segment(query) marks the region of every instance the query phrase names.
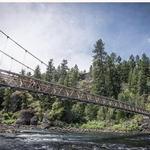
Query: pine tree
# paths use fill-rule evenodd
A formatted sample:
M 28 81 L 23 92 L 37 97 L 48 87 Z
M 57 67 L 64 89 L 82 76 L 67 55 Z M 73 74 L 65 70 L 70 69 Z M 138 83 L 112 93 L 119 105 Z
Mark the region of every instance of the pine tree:
M 89 74 L 92 79 L 93 70 L 93 66 L 91 65 L 89 70 Z
M 106 58 L 107 54 L 104 50 L 104 44 L 102 40 L 101 39 L 97 41 L 95 46 L 94 47 L 93 54 L 94 52 L 93 61 L 93 89 L 94 93 L 101 95 L 107 95 L 106 83 L 105 82 L 106 64 L 105 65 L 106 61 Z
M 107 94 L 110 98 L 111 97 L 114 95 L 114 90 L 115 86 L 114 88 L 115 76 L 115 72 L 114 59 L 115 55 L 113 54 L 110 55 L 112 56 L 107 56 L 107 72 L 106 77 L 107 81 L 106 79 L 107 87 Z
M 51 82 L 53 80 L 54 74 L 54 69 L 55 69 L 53 65 L 53 59 L 50 59 L 49 63 L 48 61 L 48 66 L 46 71 L 45 80 L 49 82 Z
M 11 99 L 12 89 L 8 88 L 6 88 L 4 92 L 4 100 L 2 104 L 3 108 L 4 106 L 4 111 L 7 112 L 8 112 L 10 107 L 11 107 L 11 101 L 10 103 Z
M 32 75 L 31 72 L 27 72 L 27 76 L 31 76 Z
M 77 83 L 79 79 L 79 70 L 77 65 L 76 65 L 72 68 L 71 68 L 70 72 L 70 76 L 69 80 L 71 88 L 72 87 L 76 87 L 77 85 Z
M 144 94 L 148 94 L 149 93 L 148 89 L 149 89 L 148 85 L 148 81 L 150 72 L 150 61 L 148 57 L 147 58 L 146 54 L 144 54 L 142 55 L 141 64 L 141 69 L 139 75 L 138 87 L 138 91 L 140 95 Z
M 68 68 L 67 63 L 68 63 L 67 60 L 63 60 L 60 67 L 60 77 L 58 83 L 59 81 L 59 83 L 64 85 L 64 82 L 67 75 Z
M 72 106 L 72 107 L 71 111 L 73 116 L 73 122 L 75 123 L 79 123 L 83 121 L 84 121 L 84 113 L 85 105 L 82 103 L 78 102 L 76 103 Z
M 129 80 L 131 80 L 130 83 L 129 89 L 134 93 L 138 93 L 138 85 L 139 75 L 139 71 L 137 67 L 135 67 L 133 71 L 132 75 L 130 75 L 131 78 L 131 76 L 133 77 Z M 131 72 L 130 71 L 130 73 L 131 73 Z
M 122 87 L 122 83 L 121 70 L 121 60 L 122 60 L 120 56 L 118 56 L 116 60 L 116 64 L 117 62 L 116 67 L 116 76 L 115 80 L 116 92 L 116 96 L 114 95 L 117 100 L 118 98 L 118 96 L 121 91 Z
M 122 71 L 121 76 L 122 80 L 124 83 L 128 83 L 128 79 L 130 70 L 130 67 L 128 62 L 124 60 L 121 65 L 121 71 L 122 69 L 121 73 Z
M 68 72 L 66 76 L 64 81 L 64 85 L 68 87 L 71 86 L 70 81 L 70 72 Z
M 25 75 L 25 71 L 26 70 L 22 69 L 20 74 L 23 75 Z
M 129 75 L 128 79 L 129 89 L 133 88 L 132 87 L 133 73 L 134 69 L 136 65 L 135 60 L 133 55 L 131 55 L 128 62 L 129 64 L 130 70 L 129 68 L 130 72 L 129 70 Z
M 92 120 L 96 120 L 97 116 L 98 108 L 98 106 L 90 104 L 88 104 L 87 106 L 86 104 L 85 111 L 85 116 L 88 122 L 90 120 L 91 121 Z
M 42 77 L 39 65 L 38 64 L 34 72 L 34 77 L 38 79 L 42 79 Z
M 115 53 L 113 53 L 109 56 L 107 56 L 107 75 L 106 73 L 107 80 L 106 84 L 107 84 L 108 93 L 107 95 L 111 97 L 114 97 L 116 100 L 118 97 L 118 95 L 121 89 L 121 84 L 120 69 L 120 65 L 116 64 L 120 62 L 116 62 L 121 60 L 117 60 L 119 59 L 117 58 Z
M 58 82 L 60 77 L 60 66 L 58 66 L 57 69 L 54 69 L 53 74 L 53 82 Z

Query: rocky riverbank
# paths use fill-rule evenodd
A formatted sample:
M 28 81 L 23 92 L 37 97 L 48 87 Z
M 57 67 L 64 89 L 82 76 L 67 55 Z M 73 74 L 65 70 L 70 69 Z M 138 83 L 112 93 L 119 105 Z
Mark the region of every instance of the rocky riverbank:
M 117 131 L 111 130 L 107 130 L 109 129 L 104 130 L 96 129 L 85 129 L 70 127 L 50 127 L 46 129 L 41 125 L 33 126 L 35 125 L 22 125 L 20 126 L 16 125 L 12 125 L 0 124 L 0 133 L 15 133 L 26 132 L 30 132 L 32 130 L 44 131 L 53 133 L 57 132 L 55 133 L 101 133 L 103 132 L 110 133 L 108 132 L 113 133 L 117 133 L 122 134 L 122 135 L 126 133 L 127 134 L 131 134 L 146 133 L 150 133 L 150 131 L 146 130 L 128 132 L 122 131 L 115 130 Z
M 21 111 L 19 116 L 15 123 L 13 125 L 9 125 L 1 123 L 0 126 L 0 133 L 16 133 L 25 130 L 43 130 L 51 132 L 64 133 L 100 133 L 104 132 L 123 133 L 150 133 L 150 123 L 149 118 L 143 118 L 142 122 L 136 122 L 139 127 L 138 131 L 134 129 L 132 132 L 132 130 L 128 130 L 128 128 L 123 128 L 122 130 L 120 126 L 120 128 L 104 127 L 100 129 L 101 128 L 95 128 L 100 126 L 98 125 L 94 128 L 90 129 L 92 128 L 82 126 L 72 127 L 68 124 L 66 124 L 60 121 L 54 120 L 56 121 L 49 121 L 47 117 L 45 115 L 43 118 L 42 122 L 39 122 L 39 120 L 32 110 L 28 109 L 27 110 L 23 110 Z

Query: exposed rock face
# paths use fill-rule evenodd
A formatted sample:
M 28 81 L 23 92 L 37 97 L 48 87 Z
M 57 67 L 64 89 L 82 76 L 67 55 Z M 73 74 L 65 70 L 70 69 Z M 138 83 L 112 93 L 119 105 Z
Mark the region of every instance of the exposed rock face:
M 30 124 L 33 125 L 37 125 L 38 123 L 38 117 L 37 116 L 33 116 L 30 121 Z
M 150 133 L 150 118 L 148 117 L 144 117 L 143 121 L 140 123 L 140 127 L 141 131 L 147 132 L 148 130 Z
M 17 92 L 12 93 L 10 101 L 10 104 L 9 111 L 14 112 L 21 110 L 22 100 L 22 96 L 21 98 L 22 93 L 19 91 L 15 91 Z
M 42 128 L 47 129 L 49 129 L 51 127 L 63 127 L 64 126 L 64 122 L 58 120 L 52 121 L 49 120 L 47 116 L 47 114 L 45 114 L 42 121 Z
M 49 120 L 47 116 L 47 115 L 46 113 L 43 117 L 42 124 L 43 128 L 46 129 L 50 127 L 51 126 L 51 122 Z
M 33 125 L 37 125 L 38 121 L 38 117 L 34 115 L 34 112 L 32 110 L 28 109 L 26 110 L 22 110 L 20 113 L 20 117 L 17 119 L 16 124 L 23 125 L 31 125 L 29 124 Z

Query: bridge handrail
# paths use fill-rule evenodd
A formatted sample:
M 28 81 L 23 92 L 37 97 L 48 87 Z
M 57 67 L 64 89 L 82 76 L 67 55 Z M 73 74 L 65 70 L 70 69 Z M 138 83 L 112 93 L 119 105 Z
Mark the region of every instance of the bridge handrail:
M 45 83 L 49 85 L 50 84 L 56 86 L 64 87 L 64 88 L 72 90 L 76 90 L 85 94 L 91 94 L 89 95 L 100 97 L 106 100 L 111 101 L 119 102 L 120 103 L 131 106 L 131 105 L 134 106 L 136 106 L 129 103 L 126 103 L 112 98 L 104 97 L 106 96 L 101 96 L 97 94 L 89 93 L 85 91 L 83 91 L 78 88 L 73 88 L 69 87 L 56 83 L 54 83 L 43 80 L 38 79 L 31 76 L 22 75 L 20 74 L 5 70 L 1 69 L 0 68 L 0 72 L 8 73 L 10 75 L 11 74 L 25 78 L 31 79 L 41 82 Z
M 130 109 L 130 111 L 140 111 L 141 113 L 150 114 L 150 113 L 142 108 L 139 107 L 139 108 L 134 105 L 117 100 L 113 99 L 114 98 L 109 98 L 104 96 L 100 96 L 96 94 L 92 94 L 85 91 L 82 91 L 78 88 L 73 88 L 58 84 L 57 84 L 50 82 L 42 80 L 29 76 L 27 76 L 16 73 L 9 71 L 5 71 L 7 70 L 0 69 L 0 74 L 6 74 L 8 78 L 12 76 L 14 78 L 15 75 L 17 80 L 19 77 L 21 80 L 27 82 L 25 81 L 29 81 L 24 79 L 29 79 L 35 81 L 40 84 L 40 85 L 45 86 L 45 84 L 51 86 L 51 87 L 55 87 L 57 90 L 57 86 L 59 88 L 63 88 L 65 90 L 70 90 L 76 93 L 80 94 L 82 101 L 84 101 L 84 99 L 83 100 L 82 93 L 87 98 L 89 99 L 85 100 L 86 101 L 90 102 L 95 103 L 102 101 L 101 102 L 102 106 L 103 104 L 103 100 L 105 100 L 106 103 L 103 105 L 107 106 L 107 105 L 110 106 L 110 101 L 115 103 L 113 104 L 116 104 L 111 106 L 114 107 L 115 108 L 121 109 L 121 106 L 118 105 L 122 104 L 125 108 L 128 107 L 127 109 L 131 108 Z M 78 99 L 79 101 L 78 97 L 72 97 L 72 99 Z M 90 98 L 90 99 L 87 97 L 88 95 Z M 93 98 L 93 102 L 92 102 L 92 98 Z M 115 105 L 117 104 L 117 106 Z

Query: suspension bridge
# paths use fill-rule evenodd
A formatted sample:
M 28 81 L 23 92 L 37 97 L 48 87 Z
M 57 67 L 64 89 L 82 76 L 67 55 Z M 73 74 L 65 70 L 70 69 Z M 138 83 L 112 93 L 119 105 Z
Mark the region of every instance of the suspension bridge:
M 97 95 L 88 93 L 76 88 L 72 88 L 57 84 L 52 83 L 42 80 L 37 79 L 30 76 L 20 75 L 22 74 L 15 73 L 9 70 L 9 71 L 1 69 L 0 70 L 0 86 L 9 87 L 21 90 L 25 90 L 38 93 L 47 94 L 49 95 L 67 99 L 73 101 L 79 101 L 85 103 L 94 104 L 102 106 L 104 106 L 117 109 L 128 112 L 133 113 L 141 114 L 149 117 L 150 116 L 150 112 L 140 107 L 127 103 L 107 97 Z M 46 66 L 48 66 L 45 62 L 40 59 L 33 54 L 7 35 L 7 34 L 0 30 L 0 33 L 4 35 L 8 39 L 15 43 L 18 46 L 23 50 L 41 63 Z M 0 52 L 21 65 L 31 70 L 31 71 L 35 71 L 32 68 L 19 61 L 2 50 L 0 50 Z

